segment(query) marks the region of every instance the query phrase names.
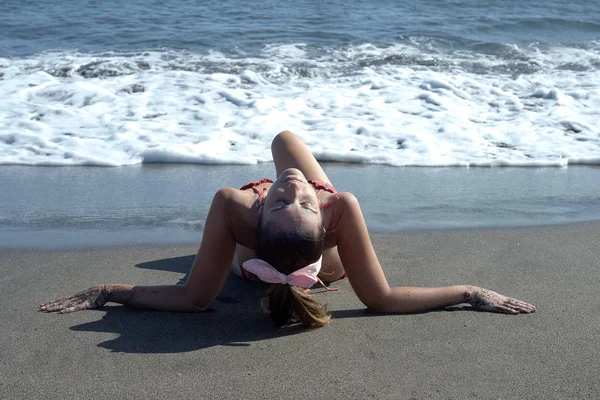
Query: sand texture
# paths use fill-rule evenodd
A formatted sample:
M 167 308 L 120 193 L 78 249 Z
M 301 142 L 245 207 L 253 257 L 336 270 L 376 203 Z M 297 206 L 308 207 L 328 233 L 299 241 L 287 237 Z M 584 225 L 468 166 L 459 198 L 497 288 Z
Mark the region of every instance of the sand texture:
M 466 283 L 483 286 L 537 305 L 536 314 L 512 316 L 471 311 L 468 307 L 410 315 L 378 315 L 366 312 L 347 281 L 339 282 L 340 292 L 316 291 L 319 298 L 328 303 L 335 319 L 323 329 L 274 328 L 259 306 L 265 286 L 230 277 L 210 312 L 198 314 L 169 313 L 135 310 L 113 305 L 97 310 L 60 315 L 37 312 L 37 304 L 102 283 L 165 284 L 181 282 L 192 262 L 197 246 L 128 247 L 59 251 L 0 250 L 0 399 L 132 398 L 215 399 L 313 398 L 466 399 L 563 399 L 600 397 L 600 245 L 600 223 L 584 224 L 538 228 L 417 231 L 390 235 L 373 235 L 373 242 L 391 284 L 434 286 Z

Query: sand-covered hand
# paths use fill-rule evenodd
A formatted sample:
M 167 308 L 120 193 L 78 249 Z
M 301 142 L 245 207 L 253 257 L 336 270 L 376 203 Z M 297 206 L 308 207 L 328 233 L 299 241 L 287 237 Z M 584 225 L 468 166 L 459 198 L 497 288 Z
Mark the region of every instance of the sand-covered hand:
M 49 312 L 67 313 L 76 311 L 99 308 L 103 306 L 107 301 L 107 294 L 104 285 L 97 285 L 68 297 L 61 298 L 50 302 L 44 303 L 39 306 L 39 310 Z
M 487 311 L 497 312 L 510 314 L 531 313 L 536 311 L 536 307 L 531 304 L 512 298 L 503 295 L 487 289 L 479 288 L 474 288 L 469 294 L 468 302 L 476 309 Z

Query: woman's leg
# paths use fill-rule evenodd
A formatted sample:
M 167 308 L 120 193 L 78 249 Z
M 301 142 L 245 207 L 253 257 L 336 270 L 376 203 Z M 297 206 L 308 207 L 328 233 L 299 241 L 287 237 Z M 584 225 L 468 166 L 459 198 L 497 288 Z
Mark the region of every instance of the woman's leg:
M 302 171 L 306 178 L 310 180 L 319 180 L 331 183 L 329 179 L 313 155 L 310 150 L 302 140 L 292 133 L 288 131 L 283 131 L 276 136 L 272 142 L 271 148 L 277 175 L 278 176 L 285 170 L 289 168 L 296 168 Z
M 275 164 L 277 177 L 285 170 L 289 168 L 298 168 L 308 180 L 323 181 L 333 184 L 329 179 L 323 170 L 320 165 L 304 142 L 290 131 L 283 131 L 276 136 L 272 142 L 271 150 Z M 325 282 L 331 282 L 342 278 L 345 273 L 336 247 L 323 251 L 323 262 L 320 277 Z

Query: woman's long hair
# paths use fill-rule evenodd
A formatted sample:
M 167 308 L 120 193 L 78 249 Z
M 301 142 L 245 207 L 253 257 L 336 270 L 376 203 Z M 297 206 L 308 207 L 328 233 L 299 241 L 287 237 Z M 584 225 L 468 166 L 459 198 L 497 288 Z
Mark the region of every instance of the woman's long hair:
M 297 229 L 283 233 L 268 224 L 263 224 L 262 218 L 259 218 L 256 231 L 256 255 L 282 273 L 289 274 L 316 261 L 322 256 L 324 241 L 324 233 L 322 221 L 316 232 L 302 232 Z M 272 284 L 268 290 L 265 306 L 267 312 L 277 326 L 281 326 L 296 322 L 308 327 L 320 327 L 325 325 L 330 321 L 325 305 L 315 299 L 302 288 L 285 284 Z

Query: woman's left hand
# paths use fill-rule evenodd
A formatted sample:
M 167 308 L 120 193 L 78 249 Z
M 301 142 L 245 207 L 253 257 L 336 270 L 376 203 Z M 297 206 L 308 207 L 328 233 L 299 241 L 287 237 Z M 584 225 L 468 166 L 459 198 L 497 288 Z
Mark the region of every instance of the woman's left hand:
M 474 287 L 469 291 L 467 301 L 476 309 L 487 311 L 511 314 L 528 313 L 536 312 L 536 307 L 528 303 L 512 298 L 503 295 L 484 288 Z

